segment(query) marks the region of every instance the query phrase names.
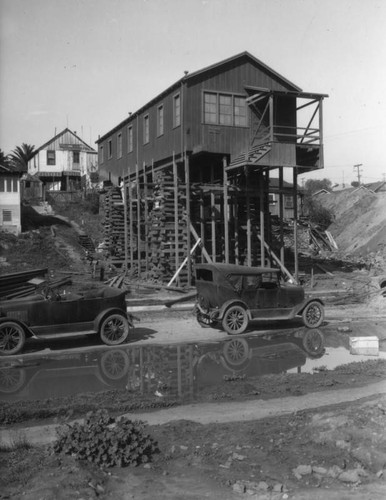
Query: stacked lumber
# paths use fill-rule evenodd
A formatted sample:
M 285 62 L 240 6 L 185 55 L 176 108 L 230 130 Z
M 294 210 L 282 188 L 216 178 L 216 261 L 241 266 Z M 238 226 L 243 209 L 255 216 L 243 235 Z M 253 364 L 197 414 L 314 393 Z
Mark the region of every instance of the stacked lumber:
M 125 250 L 124 246 L 125 242 L 124 227 L 124 209 L 121 191 L 118 187 L 111 187 L 105 195 L 105 209 L 104 232 L 104 238 L 111 255 L 111 259 L 112 263 L 120 262 L 124 261 L 125 255 Z
M 149 230 L 148 234 L 150 250 L 149 267 L 149 277 L 154 280 L 166 281 L 172 277 L 178 267 L 176 263 L 181 263 L 186 256 L 187 250 L 187 239 L 188 235 L 187 231 L 186 210 L 186 186 L 180 184 L 177 186 L 173 179 L 173 173 L 166 171 L 160 171 L 155 174 L 153 189 L 153 207 L 149 215 Z M 180 285 L 187 283 L 187 271 L 185 268 L 179 275 Z M 175 202 L 176 200 L 176 188 L 177 190 L 177 207 Z

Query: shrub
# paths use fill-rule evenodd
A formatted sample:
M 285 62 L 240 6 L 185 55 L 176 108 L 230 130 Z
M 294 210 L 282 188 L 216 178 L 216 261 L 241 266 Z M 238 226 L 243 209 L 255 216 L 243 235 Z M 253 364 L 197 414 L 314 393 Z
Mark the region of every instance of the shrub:
M 88 413 L 84 424 L 76 423 L 62 427 L 58 429 L 58 439 L 54 445 L 54 452 L 70 454 L 80 460 L 87 460 L 103 467 L 138 465 L 149 461 L 154 453 L 159 452 L 157 444 L 149 435 L 144 434 L 144 424 L 140 421 L 132 421 L 126 418 L 116 419 L 110 416 L 106 410 L 100 410 Z

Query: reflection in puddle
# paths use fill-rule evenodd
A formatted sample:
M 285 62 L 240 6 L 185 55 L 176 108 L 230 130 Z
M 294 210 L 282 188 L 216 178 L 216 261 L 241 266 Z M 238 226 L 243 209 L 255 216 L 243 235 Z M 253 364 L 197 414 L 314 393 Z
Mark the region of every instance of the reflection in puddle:
M 285 334 L 276 333 L 260 336 L 252 335 L 233 337 L 220 342 L 206 342 L 164 345 L 146 344 L 135 344 L 85 352 L 52 354 L 25 359 L 14 357 L 0 360 L 0 400 L 35 400 L 116 389 L 122 389 L 138 395 L 149 395 L 168 396 L 186 401 L 192 401 L 205 388 L 233 378 L 247 378 L 276 373 L 291 372 L 311 372 L 316 367 L 324 366 L 330 369 L 340 364 L 370 358 L 365 356 L 350 356 L 347 346 L 336 346 L 336 338 L 333 347 L 326 346 L 326 337 L 320 329 L 309 330 L 304 328 Z

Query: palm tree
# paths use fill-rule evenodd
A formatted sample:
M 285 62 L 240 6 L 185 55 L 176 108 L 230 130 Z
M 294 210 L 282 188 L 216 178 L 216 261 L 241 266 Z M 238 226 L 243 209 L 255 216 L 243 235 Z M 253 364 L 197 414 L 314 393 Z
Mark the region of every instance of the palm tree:
M 33 157 L 35 153 L 34 146 L 24 143 L 20 146 L 17 146 L 11 153 L 9 156 L 10 162 L 14 167 L 21 171 L 28 171 L 28 161 Z
M 0 165 L 7 167 L 9 164 L 9 160 L 8 155 L 5 154 L 1 148 L 0 150 Z

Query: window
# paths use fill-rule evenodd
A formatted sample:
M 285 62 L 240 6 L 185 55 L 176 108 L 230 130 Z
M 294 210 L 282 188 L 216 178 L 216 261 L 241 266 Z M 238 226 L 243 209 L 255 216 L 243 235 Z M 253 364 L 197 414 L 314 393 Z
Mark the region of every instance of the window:
M 244 97 L 236 96 L 229 94 L 221 94 L 213 92 L 204 92 L 204 123 L 231 126 L 247 126 L 247 115 L 246 100 Z
M 56 152 L 53 150 L 47 150 L 47 165 L 56 165 Z
M 149 142 L 149 115 L 145 115 L 144 117 L 143 128 L 143 143 L 146 144 Z
M 177 127 L 181 125 L 181 111 L 180 94 L 178 94 L 174 96 L 173 101 L 173 127 Z
M 4 177 L 0 177 L 0 192 L 5 192 L 5 181 Z
M 104 161 L 104 148 L 102 144 L 100 147 L 100 163 L 102 164 Z
M 12 211 L 10 210 L 3 210 L 2 213 L 3 223 L 12 223 Z
M 7 192 L 12 192 L 12 177 L 11 179 L 10 177 L 6 179 L 7 187 Z
M 118 133 L 117 138 L 117 158 L 121 158 L 122 156 L 122 133 Z
M 127 137 L 128 149 L 128 153 L 132 152 L 133 150 L 133 127 L 131 126 L 129 126 L 127 130 Z
M 160 105 L 157 110 L 157 136 L 160 136 L 164 134 L 164 109 L 163 105 Z
M 79 164 L 80 160 L 80 152 L 78 151 L 73 151 L 73 163 L 78 164 Z
M 219 98 L 219 123 L 222 125 L 232 125 L 232 96 L 226 95 L 220 95 Z
M 108 143 L 108 158 L 111 159 L 112 157 L 112 140 L 109 140 Z

